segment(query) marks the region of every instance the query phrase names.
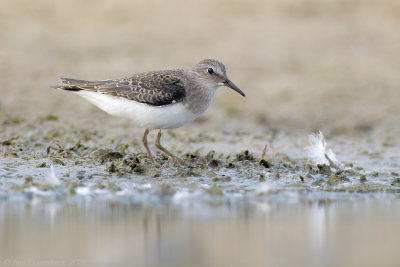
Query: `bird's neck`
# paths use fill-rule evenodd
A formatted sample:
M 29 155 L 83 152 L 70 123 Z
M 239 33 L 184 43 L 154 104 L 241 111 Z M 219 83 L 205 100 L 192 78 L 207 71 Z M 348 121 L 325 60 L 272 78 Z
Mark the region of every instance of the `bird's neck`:
M 214 84 L 205 84 L 200 82 L 196 82 L 195 83 L 196 79 L 191 80 L 189 85 L 187 85 L 188 90 L 186 90 L 186 100 L 184 104 L 187 108 L 195 114 L 200 114 L 204 112 L 210 105 L 212 101 L 214 95 L 216 91 L 219 86 Z

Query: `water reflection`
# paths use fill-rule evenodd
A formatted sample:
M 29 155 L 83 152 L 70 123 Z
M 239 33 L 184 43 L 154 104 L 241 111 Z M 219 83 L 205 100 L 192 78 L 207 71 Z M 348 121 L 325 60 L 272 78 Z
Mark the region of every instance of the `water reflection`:
M 396 250 L 400 219 L 400 202 L 395 195 L 357 195 L 350 200 L 335 194 L 318 197 L 310 192 L 306 197 L 294 192 L 288 192 L 285 199 L 282 195 L 234 198 L 207 196 L 194 196 L 183 193 L 179 197 L 154 196 L 144 199 L 126 197 L 114 198 L 70 198 L 52 199 L 37 197 L 22 201 L 1 201 L 0 206 L 0 253 L 1 259 L 40 260 L 52 260 L 76 261 L 85 265 L 189 266 L 238 266 L 293 265 L 297 266 L 344 265 L 351 266 L 369 264 L 393 265 L 400 262 L 400 257 Z

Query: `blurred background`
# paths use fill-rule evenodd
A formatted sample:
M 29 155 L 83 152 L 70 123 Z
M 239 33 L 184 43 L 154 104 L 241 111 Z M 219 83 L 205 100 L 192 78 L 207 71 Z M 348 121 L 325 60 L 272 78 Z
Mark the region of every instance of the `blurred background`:
M 87 79 L 121 78 L 137 72 L 173 68 L 187 68 L 204 58 L 215 58 L 225 63 L 230 77 L 248 96 L 243 99 L 232 91 L 222 88 L 218 91 L 211 109 L 206 113 L 205 118 L 212 120 L 214 112 L 240 117 L 255 123 L 272 124 L 310 130 L 320 129 L 338 132 L 356 127 L 366 128 L 399 124 L 400 44 L 400 2 L 392 0 L 375 1 L 371 0 L 326 0 L 240 1 L 206 0 L 198 2 L 178 1 L 74 1 L 1 1 L 0 22 L 0 111 L 32 115 L 51 112 L 59 115 L 78 112 L 83 116 L 97 110 L 88 103 L 74 96 L 50 89 L 48 85 L 58 85 L 60 76 Z

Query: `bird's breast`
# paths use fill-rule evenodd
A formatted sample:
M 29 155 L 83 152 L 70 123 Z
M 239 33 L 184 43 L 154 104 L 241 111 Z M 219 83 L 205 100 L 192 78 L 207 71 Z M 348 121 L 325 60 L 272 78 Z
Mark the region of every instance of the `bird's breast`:
M 209 107 L 211 103 L 215 93 L 218 87 L 216 86 L 204 86 L 202 87 L 194 87 L 190 89 L 192 90 L 188 90 L 186 98 L 182 103 L 186 108 L 195 114 L 202 114 Z

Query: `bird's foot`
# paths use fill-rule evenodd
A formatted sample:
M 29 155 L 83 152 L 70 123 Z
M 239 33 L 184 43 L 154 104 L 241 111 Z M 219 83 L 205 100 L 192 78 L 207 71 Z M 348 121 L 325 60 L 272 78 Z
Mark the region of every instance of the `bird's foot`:
M 187 162 L 186 162 L 183 160 L 175 156 L 171 157 L 172 160 L 174 165 L 177 166 L 175 165 L 179 165 L 181 167 L 185 167 L 183 166 L 188 165 Z
M 172 161 L 175 166 L 177 166 L 177 165 L 183 168 L 186 167 L 193 168 L 197 168 L 201 167 L 201 165 L 196 163 L 192 163 L 179 158 L 175 156 L 170 158 L 172 159 Z

